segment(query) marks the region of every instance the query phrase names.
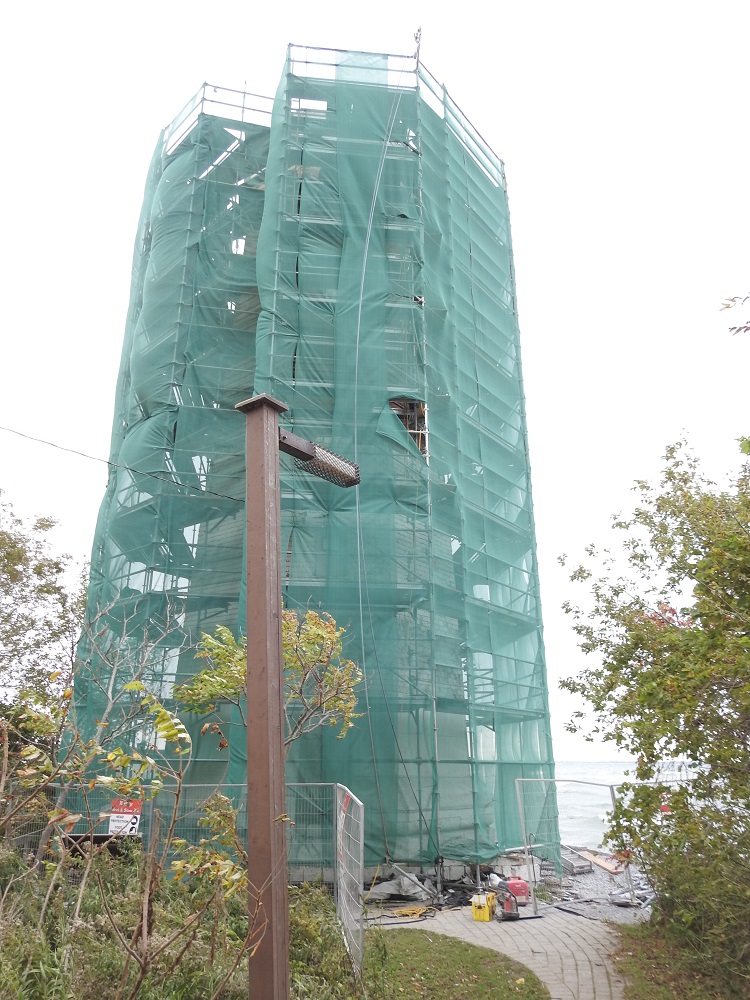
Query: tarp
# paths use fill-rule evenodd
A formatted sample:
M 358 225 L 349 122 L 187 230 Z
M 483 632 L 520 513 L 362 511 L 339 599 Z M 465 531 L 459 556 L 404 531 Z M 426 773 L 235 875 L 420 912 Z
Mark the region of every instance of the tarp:
M 255 393 L 268 392 L 289 406 L 282 425 L 360 464 L 362 486 L 347 491 L 310 477 L 282 457 L 282 595 L 290 608 L 326 610 L 347 630 L 346 652 L 365 672 L 359 707 L 364 715 L 343 742 L 322 730 L 294 744 L 287 765 L 288 781 L 342 781 L 366 803 L 366 863 L 389 859 L 430 863 L 439 855 L 479 863 L 522 841 L 515 795 L 516 777 L 553 777 L 544 653 L 509 219 L 503 166 L 441 87 L 413 59 L 292 49 L 266 126 L 209 113 L 199 100 L 192 126 L 168 129 L 152 163 L 139 230 L 112 445 L 113 468 L 97 531 L 92 564 L 91 610 L 127 599 L 163 618 L 167 604 L 179 609 L 178 631 L 190 642 L 219 623 L 242 629 L 244 420 L 232 407 Z M 244 734 L 232 734 L 227 758 L 192 720 L 197 760 L 192 780 L 243 782 L 247 767 Z M 163 696 L 201 664 L 167 642 L 153 663 L 153 678 Z M 80 707 L 94 718 L 94 697 Z

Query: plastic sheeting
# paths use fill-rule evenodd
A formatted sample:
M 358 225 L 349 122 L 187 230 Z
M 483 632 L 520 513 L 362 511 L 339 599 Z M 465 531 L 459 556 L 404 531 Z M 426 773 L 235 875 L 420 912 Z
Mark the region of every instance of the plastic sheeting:
M 553 771 L 509 222 L 503 167 L 443 89 L 414 59 L 291 48 L 270 122 L 254 124 L 236 99 L 230 114 L 207 87 L 160 139 L 144 198 L 113 433 L 113 469 L 97 528 L 89 613 L 102 609 L 133 632 L 175 613 L 174 635 L 191 640 L 220 623 L 242 628 L 243 419 L 232 406 L 256 392 L 268 392 L 288 405 L 282 424 L 361 465 L 361 487 L 346 491 L 308 476 L 281 458 L 283 597 L 290 607 L 325 609 L 347 628 L 346 654 L 363 666 L 362 717 L 343 742 L 322 729 L 293 745 L 287 767 L 288 781 L 342 781 L 365 802 L 367 864 L 386 859 L 430 863 L 438 856 L 483 863 L 522 841 L 514 783 L 517 777 L 553 777 Z M 242 782 L 246 772 L 244 733 L 230 740 L 229 759 L 194 727 L 197 748 L 192 780 Z M 148 668 L 162 696 L 200 664 L 167 637 Z M 95 692 L 80 685 L 79 711 L 95 717 Z M 96 673 L 109 669 L 88 649 Z

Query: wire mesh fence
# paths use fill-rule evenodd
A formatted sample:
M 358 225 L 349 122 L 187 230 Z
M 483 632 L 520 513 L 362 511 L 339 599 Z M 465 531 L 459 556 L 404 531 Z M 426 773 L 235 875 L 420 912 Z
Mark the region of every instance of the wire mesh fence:
M 542 857 L 549 851 L 553 859 L 560 844 L 572 845 L 597 850 L 603 849 L 603 839 L 608 827 L 608 817 L 616 801 L 616 786 L 597 782 L 567 779 L 521 779 L 516 780 L 517 797 L 525 845 Z
M 607 841 L 606 835 L 611 826 L 613 814 L 619 806 L 626 806 L 635 790 L 645 784 L 631 778 L 628 771 L 623 771 L 621 781 L 611 783 L 569 778 L 521 778 L 516 780 L 517 800 L 527 866 L 535 885 L 537 876 L 544 871 L 544 862 L 555 864 L 558 879 L 586 875 L 596 869 L 614 876 L 622 874 L 624 890 L 633 906 L 639 900 L 648 902 L 648 893 L 653 894 L 648 886 L 635 884 L 644 878 L 626 857 L 628 844 L 621 844 L 624 854 Z M 682 761 L 664 761 L 661 765 L 658 780 L 646 784 L 660 788 L 661 813 L 669 813 L 669 794 L 673 788 L 689 786 L 693 779 L 691 766 Z
M 343 785 L 336 785 L 336 873 L 335 888 L 337 910 L 353 960 L 361 971 L 363 961 L 364 945 L 363 933 L 364 921 L 362 893 L 364 858 L 364 807 L 362 802 L 354 796 Z
M 585 770 L 578 770 L 582 778 L 520 778 L 516 780 L 517 801 L 525 844 L 541 857 L 547 851 L 554 852 L 556 843 L 599 852 L 608 850 L 605 840 L 612 812 L 620 801 L 626 801 L 631 790 L 641 785 L 621 764 L 614 769 L 619 772 L 616 781 L 587 780 Z M 689 785 L 692 779 L 692 770 L 684 761 L 664 761 L 661 765 L 657 784 L 666 788 Z M 593 777 L 604 767 L 606 772 L 606 765 L 595 765 L 591 773 Z
M 102 788 L 52 788 L 5 830 L 5 840 L 24 855 L 35 855 L 53 831 L 48 822 L 48 812 L 58 805 L 64 807 L 72 821 L 58 827 L 69 841 L 92 840 L 100 844 L 116 836 L 128 835 L 138 837 L 147 851 L 156 836 L 164 844 L 168 836 L 196 843 L 207 834 L 203 824 L 206 803 L 218 792 L 229 798 L 235 811 L 237 835 L 242 843 L 247 843 L 247 791 L 245 785 L 188 785 L 177 796 L 174 789 L 165 788 L 151 799 L 141 802 L 113 797 L 112 791 Z M 291 883 L 322 882 L 331 888 L 346 943 L 354 963 L 361 969 L 363 954 L 363 912 L 360 892 L 363 882 L 364 806 L 343 784 L 321 784 L 287 784 L 286 791 L 288 873 Z
M 532 884 L 532 901 L 535 913 L 537 906 L 535 889 L 538 863 L 553 863 L 559 879 L 566 875 L 579 875 L 592 870 L 592 855 L 587 852 L 601 850 L 610 814 L 617 800 L 616 785 L 580 780 L 535 778 L 531 779 L 516 779 L 516 790 L 523 845 Z

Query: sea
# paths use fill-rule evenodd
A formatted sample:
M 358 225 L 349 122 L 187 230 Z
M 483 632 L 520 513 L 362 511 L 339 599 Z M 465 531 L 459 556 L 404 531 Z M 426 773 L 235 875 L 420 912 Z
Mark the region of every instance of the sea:
M 607 816 L 613 807 L 611 786 L 618 786 L 628 780 L 634 780 L 635 761 L 621 761 L 598 762 L 564 761 L 556 762 L 555 773 L 557 780 L 557 799 L 561 842 L 568 845 L 600 850 L 604 849 L 603 837 L 608 827 Z M 684 762 L 670 761 L 664 763 L 665 771 L 670 774 L 682 773 Z

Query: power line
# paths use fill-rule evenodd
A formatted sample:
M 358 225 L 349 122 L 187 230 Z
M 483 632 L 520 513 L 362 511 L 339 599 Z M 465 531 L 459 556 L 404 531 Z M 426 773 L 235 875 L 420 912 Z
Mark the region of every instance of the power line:
M 136 475 L 150 478 L 192 491 L 194 497 L 205 496 L 213 496 L 245 505 L 245 497 L 236 497 L 207 489 L 196 490 L 194 486 L 182 483 L 172 478 L 151 473 L 95 456 L 90 455 L 79 450 L 57 444 L 14 429 L 0 425 L 0 431 L 4 431 L 29 440 L 100 463 L 105 464 L 109 467 L 128 471 Z M 291 482 L 289 486 L 291 493 L 296 497 L 302 497 L 306 495 Z
M 85 453 L 79 450 L 68 447 L 7 427 L 0 425 L 0 431 L 4 431 L 34 442 L 43 444 L 61 451 L 77 455 L 81 457 L 107 465 L 108 467 L 128 471 L 136 475 L 146 477 L 191 491 L 196 496 L 208 495 L 230 500 L 242 504 L 246 503 L 244 499 L 213 491 L 207 488 L 197 490 L 189 484 L 182 483 L 172 477 L 164 476 L 148 472 Z

